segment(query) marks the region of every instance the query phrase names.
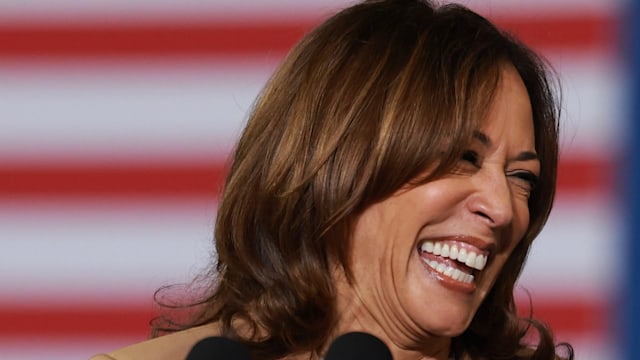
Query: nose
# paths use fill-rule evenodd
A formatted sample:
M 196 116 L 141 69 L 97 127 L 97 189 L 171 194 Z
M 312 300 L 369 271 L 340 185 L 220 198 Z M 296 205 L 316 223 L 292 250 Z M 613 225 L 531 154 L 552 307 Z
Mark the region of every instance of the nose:
M 508 180 L 503 171 L 492 171 L 487 170 L 478 172 L 474 176 L 474 194 L 469 198 L 468 205 L 470 210 L 473 214 L 478 216 L 488 223 L 490 227 L 495 228 L 503 227 L 509 225 L 513 221 L 514 213 L 511 191 L 509 185 Z

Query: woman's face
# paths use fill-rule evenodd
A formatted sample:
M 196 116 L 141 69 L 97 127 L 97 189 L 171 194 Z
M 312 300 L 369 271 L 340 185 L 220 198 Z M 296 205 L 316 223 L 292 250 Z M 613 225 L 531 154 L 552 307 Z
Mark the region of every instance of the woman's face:
M 486 119 L 452 173 L 422 185 L 402 189 L 389 198 L 368 208 L 357 221 L 354 229 L 351 265 L 355 281 L 354 286 L 339 287 L 338 309 L 355 318 L 355 328 L 343 330 L 366 330 L 393 342 L 435 336 L 452 337 L 460 334 L 467 328 L 479 306 L 491 288 L 503 266 L 529 225 L 528 197 L 540 171 L 540 164 L 536 155 L 531 107 L 526 88 L 513 66 L 505 65 L 494 101 Z

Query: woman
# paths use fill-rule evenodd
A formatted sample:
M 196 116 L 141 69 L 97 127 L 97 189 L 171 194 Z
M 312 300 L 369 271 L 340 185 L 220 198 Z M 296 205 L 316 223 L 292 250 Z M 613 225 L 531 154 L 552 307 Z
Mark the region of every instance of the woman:
M 555 359 L 555 348 L 550 331 L 542 324 L 516 316 L 513 289 L 531 244 L 547 220 L 554 197 L 558 150 L 558 111 L 540 57 L 478 15 L 459 5 L 437 7 L 425 0 L 373 0 L 340 11 L 305 37 L 291 52 L 263 90 L 234 153 L 217 218 L 215 238 L 218 261 L 208 277 L 212 282 L 187 321 L 156 321 L 155 333 L 174 332 L 95 359 L 183 359 L 196 341 L 219 334 L 242 342 L 256 359 L 321 359 L 336 336 L 351 331 L 365 331 L 382 339 L 396 359 Z M 524 341 L 531 324 L 537 330 L 539 342 L 530 345 Z M 565 345 L 570 358 L 571 346 Z

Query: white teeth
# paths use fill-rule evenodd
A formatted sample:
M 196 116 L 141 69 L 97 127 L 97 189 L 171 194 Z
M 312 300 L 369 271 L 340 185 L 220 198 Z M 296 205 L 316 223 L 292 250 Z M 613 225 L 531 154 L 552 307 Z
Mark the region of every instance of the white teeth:
M 476 260 L 474 264 L 470 265 L 473 268 L 477 270 L 483 270 L 484 268 L 487 264 L 487 255 L 478 254 L 478 256 L 476 256 Z
M 457 260 L 458 254 L 458 247 L 456 245 L 452 245 L 450 250 L 450 254 L 449 257 L 454 260 Z
M 449 257 L 450 252 L 449 245 L 445 244 L 442 247 L 442 249 L 441 256 L 446 258 Z
M 472 267 L 475 265 L 476 257 L 477 255 L 473 252 L 469 252 L 466 260 L 465 263 L 467 266 Z
M 453 275 L 452 278 L 456 280 L 461 280 L 461 277 L 463 273 L 460 270 L 456 269 L 453 271 Z
M 482 255 L 478 255 L 476 258 L 475 264 L 472 267 L 479 270 L 483 270 L 486 263 L 486 257 L 485 257 Z
M 458 260 L 461 262 L 465 263 L 467 258 L 467 253 L 466 249 L 462 248 L 463 249 L 460 249 L 458 256 Z
M 435 261 L 429 261 L 423 258 L 423 261 L 436 271 L 457 281 L 468 283 L 472 283 L 474 279 L 474 276 L 463 272 L 450 266 L 447 266 L 446 264 Z
M 453 273 L 456 269 L 455 269 L 451 267 L 447 267 L 447 268 L 443 274 L 446 276 L 451 277 Z
M 421 247 L 421 250 L 426 252 L 431 253 L 433 252 L 434 246 L 433 242 L 427 241 L 428 242 L 423 243 Z
M 425 241 L 421 246 L 421 250 L 434 255 L 452 259 L 460 262 L 470 267 L 478 270 L 482 270 L 485 268 L 487 261 L 487 255 L 479 254 L 464 248 L 460 248 L 456 245 L 442 244 L 438 242 Z
M 433 253 L 435 255 L 441 255 L 442 245 L 440 243 L 436 243 L 434 246 Z

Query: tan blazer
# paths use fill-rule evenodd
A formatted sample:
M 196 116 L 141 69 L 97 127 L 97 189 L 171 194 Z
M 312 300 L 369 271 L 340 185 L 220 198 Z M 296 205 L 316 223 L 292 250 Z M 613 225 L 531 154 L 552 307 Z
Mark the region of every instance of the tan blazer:
M 220 335 L 218 327 L 213 324 L 208 324 L 156 338 L 128 346 L 119 350 L 106 354 L 100 354 L 92 357 L 88 360 L 184 360 L 191 349 L 197 342 L 207 337 Z M 527 349 L 522 352 L 521 356 L 531 356 L 533 349 Z M 556 360 L 565 360 L 565 359 L 556 355 Z M 469 360 L 468 356 L 463 359 Z
M 106 354 L 101 354 L 91 357 L 90 360 L 145 360 L 149 359 L 160 360 L 184 360 L 195 343 L 204 338 L 219 335 L 218 329 L 212 325 L 204 325 L 152 339 L 140 343 L 134 344 L 113 352 Z

